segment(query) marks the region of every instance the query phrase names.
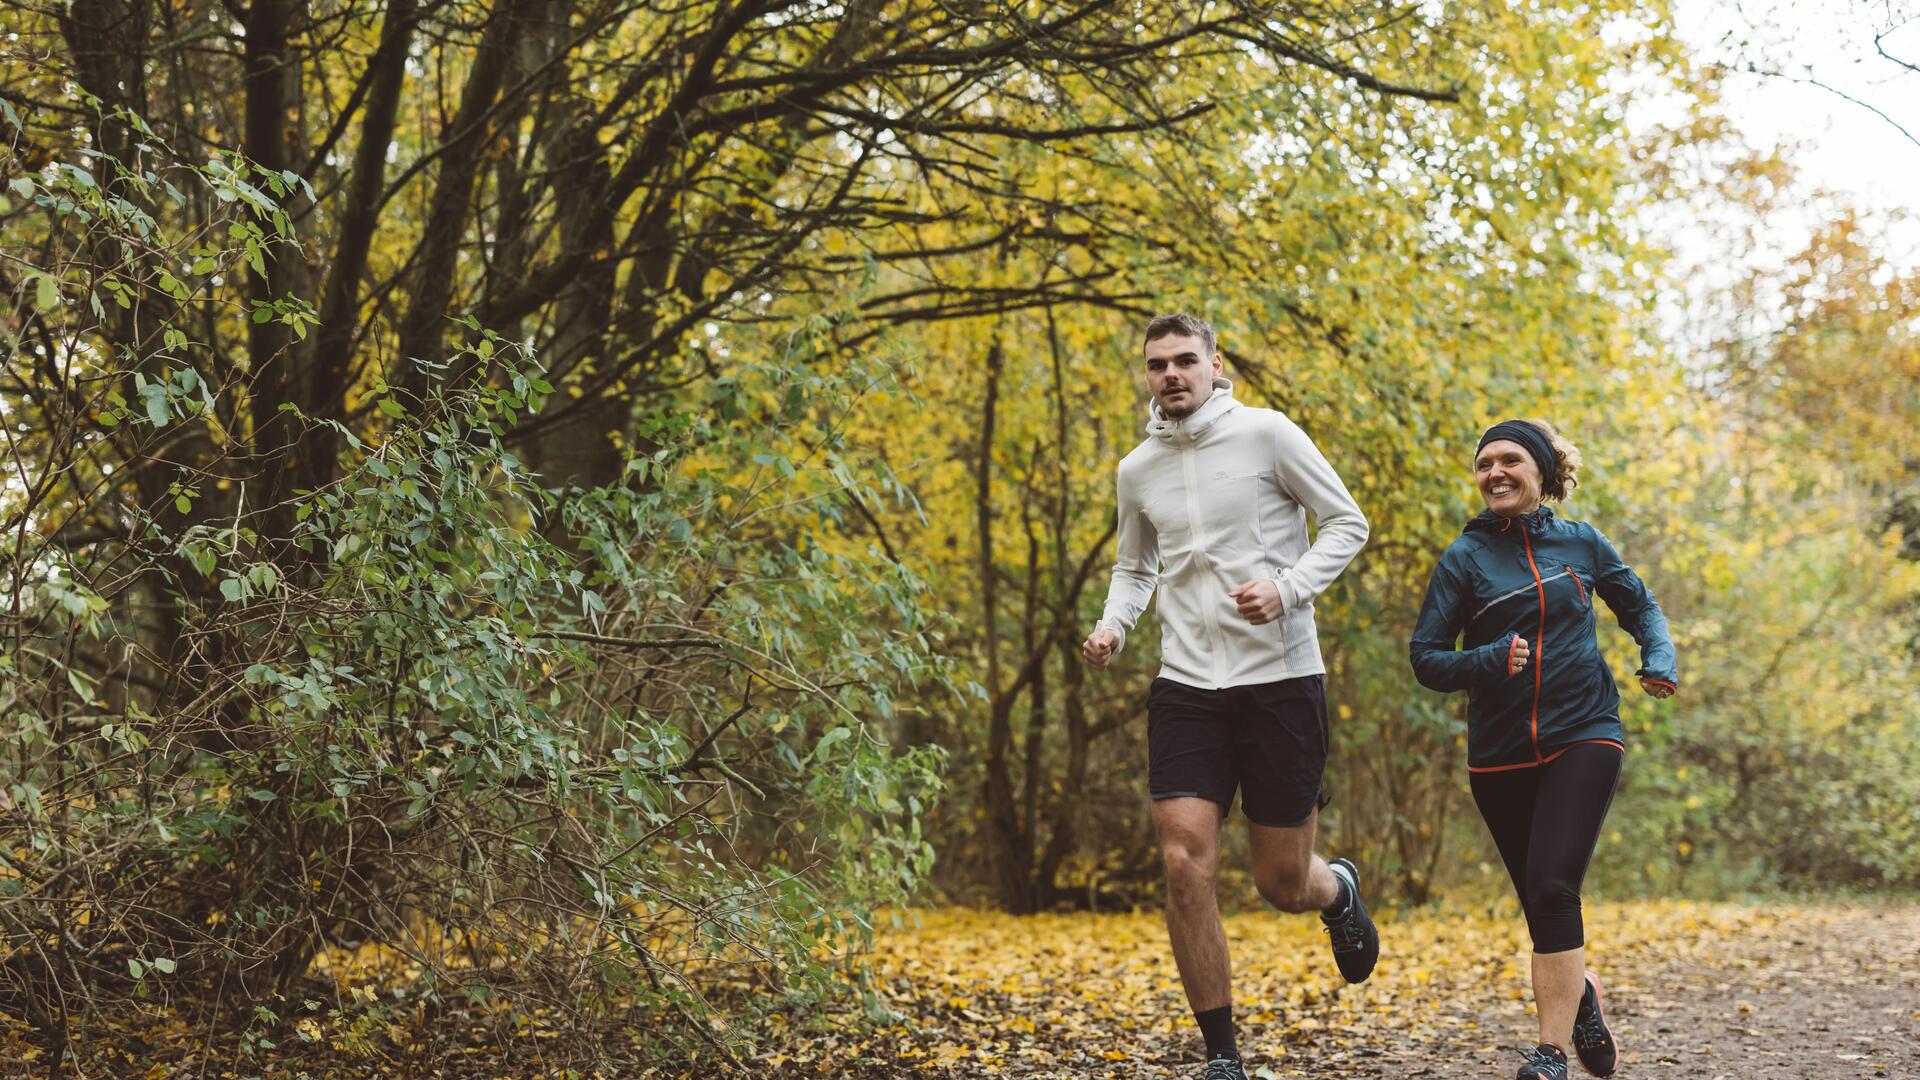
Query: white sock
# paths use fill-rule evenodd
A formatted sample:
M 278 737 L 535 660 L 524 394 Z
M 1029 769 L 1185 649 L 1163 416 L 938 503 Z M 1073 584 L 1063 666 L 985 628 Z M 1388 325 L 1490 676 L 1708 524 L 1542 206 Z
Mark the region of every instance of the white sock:
M 1342 867 L 1330 865 L 1329 868 L 1333 873 L 1340 888 L 1340 894 L 1331 906 L 1322 909 L 1323 918 L 1336 919 L 1345 915 L 1357 890 L 1356 885 Z

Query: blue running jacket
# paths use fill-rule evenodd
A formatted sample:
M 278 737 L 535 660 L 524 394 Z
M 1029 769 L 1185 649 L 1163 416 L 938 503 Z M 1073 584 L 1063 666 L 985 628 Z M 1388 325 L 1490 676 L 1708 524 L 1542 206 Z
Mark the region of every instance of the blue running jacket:
M 1468 763 L 1471 771 L 1493 771 L 1538 766 L 1580 742 L 1607 742 L 1624 747 L 1616 683 L 1596 644 L 1594 597 L 1600 596 L 1641 648 L 1641 678 L 1678 687 L 1676 658 L 1663 610 L 1634 571 L 1624 563 L 1605 536 L 1586 523 L 1559 520 L 1545 507 L 1511 520 L 1484 510 L 1443 553 L 1431 577 L 1410 644 L 1410 659 L 1418 682 L 1435 691 L 1469 693 Z M 1515 676 L 1506 673 L 1515 638 L 1527 639 L 1533 657 Z

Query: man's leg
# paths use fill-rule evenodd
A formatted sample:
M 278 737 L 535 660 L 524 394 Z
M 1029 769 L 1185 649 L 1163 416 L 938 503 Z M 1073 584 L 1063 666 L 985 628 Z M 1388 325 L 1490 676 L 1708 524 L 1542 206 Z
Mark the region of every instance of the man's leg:
M 1313 851 L 1317 827 L 1317 809 L 1303 825 L 1283 828 L 1250 823 L 1249 832 L 1255 879 L 1260 895 L 1277 910 L 1292 913 L 1326 910 L 1340 899 L 1339 884 L 1327 862 Z
M 1167 881 L 1167 921 L 1175 959 L 1190 1005 L 1198 1015 L 1231 1003 L 1230 962 L 1215 891 L 1215 882 L 1218 868 L 1222 814 L 1220 805 L 1205 798 L 1177 797 L 1157 799 L 1152 804 L 1153 817 L 1162 852 Z
M 1359 983 L 1370 977 L 1379 956 L 1379 937 L 1361 899 L 1358 871 L 1347 859 L 1328 862 L 1313 853 L 1319 809 L 1328 802 L 1323 778 L 1330 744 L 1323 675 L 1314 675 L 1243 688 L 1244 709 L 1237 719 L 1234 766 L 1249 823 L 1256 884 L 1263 898 L 1283 912 L 1320 911 L 1337 965 L 1347 983 Z
M 1230 715 L 1223 710 L 1224 692 L 1198 689 L 1158 677 L 1148 695 L 1149 788 L 1153 818 L 1166 870 L 1168 928 L 1177 966 L 1210 1060 L 1206 1075 L 1213 1080 L 1246 1080 L 1239 1059 L 1232 1018 L 1229 956 L 1215 891 L 1224 808 L 1231 805 L 1236 795 Z

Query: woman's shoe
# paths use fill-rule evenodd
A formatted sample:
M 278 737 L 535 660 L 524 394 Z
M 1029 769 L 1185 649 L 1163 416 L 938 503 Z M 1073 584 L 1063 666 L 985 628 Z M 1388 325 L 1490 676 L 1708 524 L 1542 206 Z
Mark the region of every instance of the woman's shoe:
M 1616 1070 L 1619 1054 L 1618 1045 L 1604 1016 L 1604 997 L 1598 976 L 1589 969 L 1585 974 L 1586 985 L 1575 1019 L 1572 1039 L 1576 1056 L 1585 1070 L 1596 1077 L 1608 1077 Z
M 1517 1072 L 1515 1080 L 1568 1080 L 1568 1060 L 1566 1054 L 1559 1048 L 1550 1044 L 1540 1044 L 1532 1049 L 1520 1051 L 1527 1061 Z

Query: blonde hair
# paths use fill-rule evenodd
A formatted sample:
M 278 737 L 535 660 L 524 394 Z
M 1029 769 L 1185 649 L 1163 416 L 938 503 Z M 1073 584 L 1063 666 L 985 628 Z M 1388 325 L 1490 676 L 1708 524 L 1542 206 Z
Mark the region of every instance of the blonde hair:
M 1559 460 L 1559 466 L 1555 476 L 1542 476 L 1542 500 L 1563 501 L 1578 485 L 1577 473 L 1583 463 L 1583 458 L 1578 448 L 1562 435 L 1547 420 L 1531 418 L 1527 422 L 1539 429 L 1547 438 Z

